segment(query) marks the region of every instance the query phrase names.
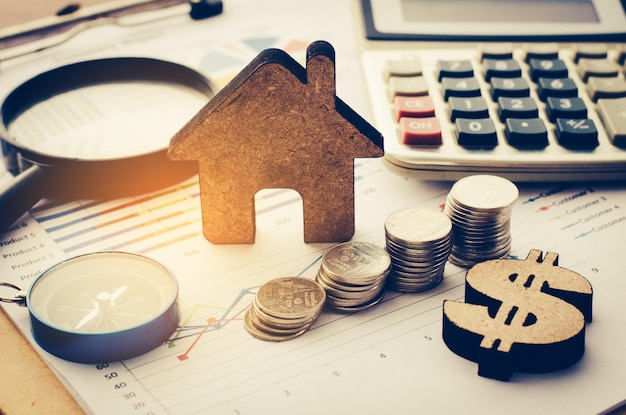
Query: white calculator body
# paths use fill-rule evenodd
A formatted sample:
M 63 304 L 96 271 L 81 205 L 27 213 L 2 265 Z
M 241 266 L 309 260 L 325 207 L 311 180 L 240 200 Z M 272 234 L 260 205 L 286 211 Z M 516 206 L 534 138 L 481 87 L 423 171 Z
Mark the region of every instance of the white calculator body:
M 380 26 L 391 31 L 389 24 L 375 26 L 373 10 L 401 10 L 414 16 L 416 3 L 436 14 L 455 1 L 400 0 L 389 2 L 395 5 L 383 8 L 378 0 L 362 0 L 368 39 L 384 40 L 384 47 L 376 45 L 363 51 L 362 61 L 366 84 L 374 114 L 374 122 L 385 138 L 385 157 L 391 167 L 429 179 L 456 180 L 467 175 L 481 173 L 501 175 L 516 181 L 609 181 L 626 179 L 626 42 L 624 13 L 619 1 L 566 0 L 575 16 L 562 16 L 549 9 L 545 18 L 560 21 L 542 26 L 553 29 L 538 34 L 532 26 L 522 31 L 523 22 L 511 22 L 509 32 L 494 24 L 483 24 L 484 27 L 498 28 L 500 35 L 459 24 L 431 24 L 431 33 L 414 33 L 408 24 L 394 32 L 380 33 Z M 537 2 L 510 2 L 505 0 L 498 7 L 512 7 L 514 3 L 523 11 L 533 3 L 537 14 Z M 457 27 L 456 32 L 448 35 L 437 33 L 436 27 Z M 579 31 L 560 32 L 569 19 Z M 461 4 L 476 3 L 478 9 L 494 1 L 469 1 Z M 471 42 L 448 42 L 449 39 L 477 39 Z M 419 39 L 428 40 L 427 47 L 422 47 Z M 411 21 L 396 15 L 396 20 Z

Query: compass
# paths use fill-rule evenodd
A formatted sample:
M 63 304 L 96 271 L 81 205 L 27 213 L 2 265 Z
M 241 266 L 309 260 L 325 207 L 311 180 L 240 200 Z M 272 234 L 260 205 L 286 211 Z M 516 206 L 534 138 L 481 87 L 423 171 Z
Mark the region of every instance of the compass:
M 83 363 L 101 363 L 122 360 L 137 356 L 154 349 L 168 340 L 179 325 L 178 284 L 174 276 L 167 268 L 155 261 L 141 255 L 119 252 L 99 252 L 75 257 L 62 262 L 43 272 L 33 283 L 25 295 L 20 293 L 14 301 L 27 306 L 29 310 L 33 337 L 43 349 L 63 359 Z

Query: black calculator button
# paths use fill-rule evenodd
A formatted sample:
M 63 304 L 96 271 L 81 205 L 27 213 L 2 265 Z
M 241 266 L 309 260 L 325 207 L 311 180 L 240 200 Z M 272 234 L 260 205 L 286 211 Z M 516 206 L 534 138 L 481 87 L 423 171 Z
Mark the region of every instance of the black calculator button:
M 602 59 L 607 58 L 608 54 L 608 48 L 606 44 L 598 43 L 581 43 L 574 46 L 574 62 L 578 62 L 582 58 L 598 59 Z
M 436 75 L 439 82 L 441 82 L 443 78 L 447 77 L 454 78 L 465 78 L 472 77 L 474 74 L 472 64 L 470 60 L 451 60 L 447 61 L 439 60 L 436 64 Z
M 441 79 L 442 89 L 443 87 L 444 100 L 447 101 L 451 97 L 476 97 L 481 95 L 480 85 L 477 79 L 473 77 L 461 78 L 446 78 Z
M 525 59 L 525 63 L 529 63 L 531 59 L 558 59 L 559 45 L 555 43 L 532 43 L 525 45 L 526 52 Z
M 602 99 L 598 101 L 597 106 L 598 113 L 606 130 L 607 134 L 614 145 L 622 148 L 626 148 L 626 98 L 621 98 L 619 99 Z
M 531 59 L 529 63 L 529 73 L 531 78 L 535 83 L 540 78 L 566 78 L 568 75 L 568 70 L 565 62 L 559 59 Z
M 490 42 L 479 45 L 481 56 L 481 62 L 485 59 L 509 59 L 513 58 L 513 45 L 509 43 L 504 43 Z
M 526 97 L 530 96 L 530 88 L 525 78 L 499 78 L 495 77 L 490 80 L 492 98 L 495 102 L 500 97 Z
M 550 121 L 554 123 L 557 118 L 564 118 L 583 119 L 587 117 L 587 108 L 583 100 L 577 97 L 548 97 L 546 101 L 546 113 Z
M 626 81 L 622 78 L 613 77 L 613 78 L 590 77 L 587 83 L 587 91 L 591 99 L 595 102 L 603 98 L 619 98 L 626 97 Z
M 388 95 L 390 102 L 397 96 L 420 96 L 428 94 L 428 84 L 425 78 L 421 76 L 411 77 L 399 77 L 393 76 L 389 78 L 388 87 Z
M 593 121 L 590 119 L 571 119 L 557 118 L 555 125 L 555 133 L 557 140 L 561 146 L 568 148 L 586 148 L 590 149 L 599 146 L 598 137 L 598 132 Z
M 578 89 L 573 79 L 569 78 L 558 78 L 554 79 L 550 78 L 539 78 L 537 85 L 537 92 L 540 99 L 545 102 L 548 97 L 574 97 L 578 96 Z
M 541 119 L 518 119 L 508 118 L 505 123 L 505 135 L 509 144 L 512 146 L 520 148 L 531 148 L 546 147 L 548 144 L 548 133 L 544 123 Z
M 618 52 L 617 60 L 618 64 L 622 65 L 626 64 L 626 45 L 619 45 L 617 48 L 617 54 Z
M 496 130 L 494 123 L 491 119 L 472 119 L 458 118 L 455 123 L 457 135 L 457 142 L 460 146 L 467 147 L 494 147 L 498 144 Z
M 502 122 L 508 118 L 538 118 L 539 112 L 537 105 L 534 99 L 529 97 L 516 98 L 500 97 L 498 100 L 498 113 Z
M 578 63 L 578 73 L 583 82 L 588 82 L 590 77 L 617 77 L 620 71 L 620 65 L 614 61 L 606 59 L 592 59 L 582 58 Z
M 489 117 L 488 106 L 484 98 L 480 97 L 451 97 L 448 104 L 450 108 L 451 121 L 454 121 L 458 118 L 465 118 L 472 119 L 487 118 Z
M 516 78 L 521 77 L 522 71 L 518 61 L 511 59 L 485 59 L 483 62 L 485 80 L 488 81 L 493 77 L 508 78 Z

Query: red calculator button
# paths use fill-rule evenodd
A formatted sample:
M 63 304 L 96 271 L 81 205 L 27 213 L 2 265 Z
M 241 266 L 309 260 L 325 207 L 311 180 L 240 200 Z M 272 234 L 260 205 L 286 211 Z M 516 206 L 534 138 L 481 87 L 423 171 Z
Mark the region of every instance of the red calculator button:
M 399 125 L 400 139 L 403 144 L 410 145 L 417 145 L 436 146 L 442 144 L 442 134 L 440 125 L 437 119 L 433 117 L 429 118 L 401 118 L 399 121 Z
M 429 96 L 410 97 L 404 96 L 396 96 L 394 100 L 394 109 L 396 121 L 404 117 L 416 118 L 433 117 L 435 114 L 433 102 Z

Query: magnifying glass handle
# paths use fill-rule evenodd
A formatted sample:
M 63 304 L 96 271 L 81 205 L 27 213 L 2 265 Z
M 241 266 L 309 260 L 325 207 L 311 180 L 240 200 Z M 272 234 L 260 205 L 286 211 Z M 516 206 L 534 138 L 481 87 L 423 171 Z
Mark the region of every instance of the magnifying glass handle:
M 49 181 L 49 172 L 44 172 L 44 169 L 36 165 L 33 165 L 14 178 L 0 189 L 0 230 L 5 230 L 8 228 L 43 197 L 43 191 Z

